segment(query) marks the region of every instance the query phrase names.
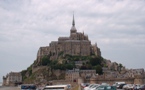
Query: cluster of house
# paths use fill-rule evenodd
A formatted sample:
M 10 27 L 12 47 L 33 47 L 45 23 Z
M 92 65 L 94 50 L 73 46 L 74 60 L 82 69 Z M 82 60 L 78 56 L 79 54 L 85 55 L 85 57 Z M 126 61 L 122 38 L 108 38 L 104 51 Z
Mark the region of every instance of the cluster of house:
M 106 80 L 109 79 L 127 79 L 141 77 L 139 78 L 144 78 L 145 74 L 144 69 L 129 69 L 121 72 L 115 71 L 110 70 L 106 68 L 103 68 L 103 70 L 104 74 L 102 75 L 100 75 L 96 74 L 96 70 L 84 70 L 76 69 L 70 70 L 66 70 L 65 75 L 65 80 L 73 82 L 77 82 L 78 78 L 82 77 L 87 80 L 91 79 L 92 78 L 96 78 L 97 80 L 97 78 Z M 12 86 L 17 85 L 22 83 L 22 76 L 20 72 L 11 72 L 5 76 L 3 76 L 3 85 L 6 86 Z
M 20 72 L 11 72 L 9 73 L 5 76 L 3 76 L 3 86 L 14 86 L 22 83 L 22 76 Z
M 80 77 L 84 77 L 85 79 L 89 79 L 93 77 L 96 78 L 94 77 L 98 78 L 96 77 L 103 78 L 123 78 L 121 79 L 126 78 L 134 78 L 139 77 L 137 76 L 144 77 L 145 75 L 145 73 L 143 68 L 139 69 L 131 69 L 124 71 L 121 72 L 109 70 L 110 69 L 103 68 L 103 70 L 104 74 L 102 75 L 100 75 L 96 74 L 96 70 L 82 70 L 78 69 L 68 70 L 67 69 L 65 79 L 68 80 L 72 81 L 76 80 Z
M 127 69 L 123 66 L 121 66 L 121 68 L 119 64 L 115 62 L 111 62 L 110 60 L 106 60 L 106 63 L 108 67 L 104 67 L 102 68 L 103 70 L 103 74 L 104 72 L 103 78 L 129 78 L 144 77 L 145 75 L 145 73 L 143 68 L 137 69 Z M 103 76 L 98 77 L 100 76 L 97 77 L 101 78 Z
M 113 71 L 106 68 L 103 68 L 104 76 L 106 78 L 123 78 L 121 79 L 126 78 L 130 78 L 143 77 L 145 76 L 145 73 L 143 68 L 139 69 L 133 69 L 123 70 L 119 72 L 120 71 Z M 99 76 L 99 78 L 100 78 L 100 77 Z

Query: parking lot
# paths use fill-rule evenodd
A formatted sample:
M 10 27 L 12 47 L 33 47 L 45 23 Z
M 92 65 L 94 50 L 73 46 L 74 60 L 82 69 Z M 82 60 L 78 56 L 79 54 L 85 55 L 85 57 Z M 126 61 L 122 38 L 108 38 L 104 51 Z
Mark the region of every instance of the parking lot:
M 20 88 L 16 87 L 0 87 L 0 90 L 20 90 Z

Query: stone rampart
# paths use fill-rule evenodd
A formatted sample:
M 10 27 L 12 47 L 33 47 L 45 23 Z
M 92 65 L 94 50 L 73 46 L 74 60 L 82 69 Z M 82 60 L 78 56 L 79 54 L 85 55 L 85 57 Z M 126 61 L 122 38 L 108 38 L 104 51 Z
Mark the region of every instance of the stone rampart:
M 54 85 L 58 85 L 62 84 L 61 85 L 69 84 L 73 87 L 72 88 L 78 85 L 78 82 L 73 82 L 69 80 L 53 80 L 52 83 Z
M 107 83 L 111 85 L 112 85 L 116 82 L 125 82 L 127 84 L 143 84 L 144 82 L 143 83 L 144 80 L 143 79 L 137 80 L 134 78 L 124 78 L 126 79 L 122 78 L 111 78 L 113 79 L 109 78 L 111 79 L 94 79 L 86 80 L 86 82 L 93 83 L 101 84 L 102 83 Z M 140 82 L 139 83 L 139 81 L 140 81 Z

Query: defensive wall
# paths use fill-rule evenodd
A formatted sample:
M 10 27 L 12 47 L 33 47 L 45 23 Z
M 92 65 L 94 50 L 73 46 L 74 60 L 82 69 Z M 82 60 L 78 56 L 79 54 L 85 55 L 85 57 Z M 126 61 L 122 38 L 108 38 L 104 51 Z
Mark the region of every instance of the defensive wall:
M 145 84 L 145 78 L 114 78 L 110 79 L 112 78 L 106 79 L 100 79 L 92 78 L 88 80 L 85 80 L 85 82 L 91 83 L 95 83 L 99 84 L 103 83 L 107 83 L 111 85 L 112 85 L 116 82 L 125 82 L 127 84 Z

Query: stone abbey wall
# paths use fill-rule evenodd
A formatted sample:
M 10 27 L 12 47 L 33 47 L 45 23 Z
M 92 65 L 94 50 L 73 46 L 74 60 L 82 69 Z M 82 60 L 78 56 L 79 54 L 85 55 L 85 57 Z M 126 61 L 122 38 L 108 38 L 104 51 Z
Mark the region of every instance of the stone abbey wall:
M 75 27 L 74 17 L 73 20 L 72 26 L 70 30 L 70 34 L 69 37 L 60 37 L 59 36 L 58 41 L 53 41 L 48 45 L 50 46 L 40 47 L 37 54 L 37 58 L 36 62 L 38 63 L 42 61 L 40 60 L 44 57 L 42 56 L 47 56 L 51 54 L 51 55 L 50 59 L 52 60 L 56 60 L 61 52 L 63 52 L 63 55 L 70 54 L 68 55 L 77 56 L 89 56 L 93 54 L 97 56 L 101 56 L 101 53 L 100 48 L 97 47 L 97 44 L 93 45 L 92 45 L 90 40 L 89 40 L 88 36 L 84 34 L 84 31 L 83 33 L 79 32 L 78 33 L 76 28 Z

